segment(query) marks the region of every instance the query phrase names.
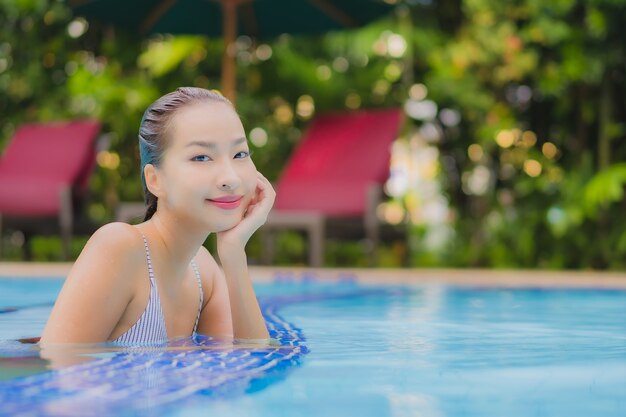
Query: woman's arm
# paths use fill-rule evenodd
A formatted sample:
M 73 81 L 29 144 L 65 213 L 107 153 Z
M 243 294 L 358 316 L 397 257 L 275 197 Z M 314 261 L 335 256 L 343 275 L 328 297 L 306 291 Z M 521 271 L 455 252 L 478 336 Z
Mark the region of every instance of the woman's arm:
M 235 339 L 269 339 L 269 335 L 248 273 L 247 258 L 243 248 L 224 251 L 220 251 L 220 258 L 226 279 L 231 310 L 234 335 Z
M 239 224 L 231 229 L 217 234 L 217 249 L 226 280 L 232 316 L 234 335 L 235 339 L 269 339 L 269 335 L 249 276 L 245 248 L 246 244 L 254 232 L 264 224 L 275 200 L 275 192 L 267 179 L 258 173 L 256 197 L 253 202 L 247 209 L 245 216 Z
M 143 259 L 141 243 L 132 227 L 123 223 L 110 223 L 100 228 L 89 240 L 73 266 L 58 297 L 44 330 L 40 341 L 41 345 L 56 343 L 98 343 L 106 341 L 131 300 L 133 291 L 131 276 L 137 273 Z
M 201 275 L 203 288 L 205 297 L 201 315 L 198 327 L 198 333 L 209 336 L 216 337 L 233 338 L 233 330 L 232 317 L 228 289 L 223 273 L 218 265 L 206 248 L 202 246 L 199 250 L 197 257 L 198 265 Z

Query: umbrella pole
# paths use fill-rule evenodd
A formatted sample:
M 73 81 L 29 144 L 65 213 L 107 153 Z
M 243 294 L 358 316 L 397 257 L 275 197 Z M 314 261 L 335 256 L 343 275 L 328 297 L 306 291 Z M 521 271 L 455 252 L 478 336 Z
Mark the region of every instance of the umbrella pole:
M 227 98 L 234 104 L 236 100 L 236 72 L 235 61 L 236 55 L 234 46 L 237 30 L 237 1 L 229 0 L 222 0 L 223 14 L 224 42 L 225 45 L 222 58 L 222 89 L 223 95 Z

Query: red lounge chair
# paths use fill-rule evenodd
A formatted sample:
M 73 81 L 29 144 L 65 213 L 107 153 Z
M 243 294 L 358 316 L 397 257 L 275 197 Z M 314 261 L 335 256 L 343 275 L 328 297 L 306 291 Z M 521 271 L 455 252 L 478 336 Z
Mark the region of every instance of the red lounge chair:
M 24 229 L 26 237 L 32 232 L 41 232 L 45 227 L 42 222 L 48 223 L 52 219 L 58 221 L 63 243 L 64 258 L 68 259 L 73 225 L 75 220 L 75 212 L 79 208 L 87 187 L 89 178 L 95 166 L 95 141 L 101 129 L 100 123 L 96 121 L 75 121 L 62 123 L 29 124 L 19 127 L 0 159 L 0 239 L 3 223 Z M 26 241 L 25 246 L 28 252 L 28 246 Z
M 397 137 L 404 117 L 401 109 L 370 110 L 339 114 L 329 114 L 318 116 L 308 130 L 288 162 L 276 186 L 277 196 L 275 205 L 262 231 L 268 239 L 274 229 L 303 229 L 308 231 L 310 241 L 309 252 L 309 263 L 313 266 L 322 266 L 324 249 L 323 244 L 326 235 L 358 236 L 357 229 L 363 232 L 368 242 L 369 250 L 373 256 L 379 237 L 379 224 L 376 214 L 376 208 L 382 196 L 382 187 L 389 174 L 390 146 Z M 271 240 L 267 239 L 263 246 L 265 250 L 264 261 L 269 262 L 271 258 Z

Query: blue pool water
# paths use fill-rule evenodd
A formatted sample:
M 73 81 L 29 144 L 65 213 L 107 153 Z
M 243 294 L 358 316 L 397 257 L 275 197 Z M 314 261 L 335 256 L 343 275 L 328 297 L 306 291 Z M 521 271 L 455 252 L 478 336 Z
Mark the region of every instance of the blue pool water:
M 364 286 L 345 278 L 340 284 L 280 276 L 275 283 L 256 286 L 270 328 L 282 346 L 235 348 L 204 339 L 179 341 L 176 347 L 111 352 L 100 346 L 81 356 L 83 363 L 51 371 L 32 346 L 15 342 L 16 338 L 39 336 L 62 281 L 0 279 L 0 416 L 74 416 L 97 415 L 134 416 L 359 416 L 617 416 L 626 416 L 626 290 L 515 289 L 437 286 Z

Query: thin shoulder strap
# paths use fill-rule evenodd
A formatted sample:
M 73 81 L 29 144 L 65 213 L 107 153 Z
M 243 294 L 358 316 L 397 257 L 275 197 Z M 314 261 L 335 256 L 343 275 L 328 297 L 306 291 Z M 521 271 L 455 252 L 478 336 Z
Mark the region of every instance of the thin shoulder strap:
M 193 269 L 196 277 L 199 289 L 200 297 L 199 295 L 200 302 L 196 319 L 194 326 L 193 333 L 196 333 L 203 304 L 204 299 L 203 294 L 203 290 L 202 286 L 201 279 L 198 268 L 194 260 L 192 260 L 191 263 Z M 143 238 L 145 247 L 148 266 L 149 276 L 151 282 L 155 290 L 155 291 L 159 289 L 156 285 L 151 259 L 146 237 L 142 232 L 140 232 Z
M 149 278 L 152 284 L 156 287 L 154 273 L 151 261 L 151 258 L 148 246 L 147 240 L 144 234 L 140 231 L 141 234 L 144 242 L 144 245 L 146 253 L 147 262 L 148 266 Z
M 197 281 L 199 289 L 200 297 L 200 302 L 197 315 L 196 321 L 194 327 L 193 333 L 195 334 L 197 331 L 197 329 L 203 305 L 203 291 L 201 279 L 198 268 L 195 262 L 196 261 L 192 259 L 191 264 L 193 269 L 196 276 Z

